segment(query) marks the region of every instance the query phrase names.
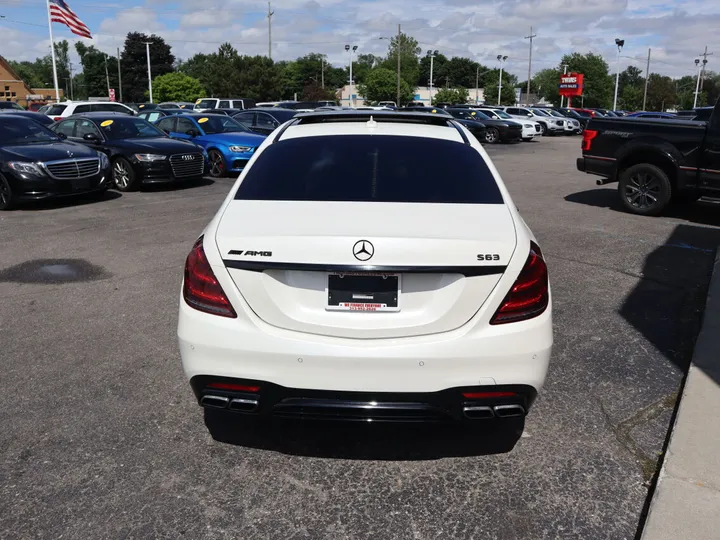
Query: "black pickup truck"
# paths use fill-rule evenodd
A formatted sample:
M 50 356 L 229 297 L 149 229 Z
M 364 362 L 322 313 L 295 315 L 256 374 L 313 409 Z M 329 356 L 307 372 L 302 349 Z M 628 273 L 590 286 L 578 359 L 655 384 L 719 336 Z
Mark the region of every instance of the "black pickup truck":
M 659 215 L 672 203 L 694 201 L 703 196 L 720 198 L 720 99 L 707 121 L 628 118 L 592 118 L 583 133 L 582 148 L 583 157 L 577 159 L 577 170 L 603 177 L 597 181 L 598 186 L 617 181 L 620 198 L 625 208 L 633 213 L 643 215 Z

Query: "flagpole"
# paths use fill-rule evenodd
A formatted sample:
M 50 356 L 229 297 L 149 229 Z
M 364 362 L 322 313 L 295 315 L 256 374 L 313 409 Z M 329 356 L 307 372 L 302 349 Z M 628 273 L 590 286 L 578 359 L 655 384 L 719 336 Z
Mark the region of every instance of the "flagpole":
M 50 11 L 50 4 L 49 0 L 46 0 L 46 7 L 48 19 L 50 41 L 51 43 L 51 51 L 53 72 L 54 82 L 55 87 L 56 101 L 60 103 L 59 93 L 59 89 L 57 71 L 55 54 L 54 45 L 54 41 L 52 29 L 52 21 Z

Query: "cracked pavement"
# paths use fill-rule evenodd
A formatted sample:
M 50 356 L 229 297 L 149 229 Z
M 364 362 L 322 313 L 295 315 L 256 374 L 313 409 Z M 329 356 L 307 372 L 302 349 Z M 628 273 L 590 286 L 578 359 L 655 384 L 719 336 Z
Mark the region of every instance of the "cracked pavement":
M 181 370 L 175 337 L 176 313 L 184 257 L 232 184 L 231 178 L 182 189 L 157 189 L 111 196 L 100 202 L 65 202 L 0 213 L 0 339 L 2 429 L 0 433 L 0 538 L 113 538 L 462 539 L 633 539 L 647 494 L 647 481 L 666 436 L 674 402 L 698 331 L 713 253 L 720 240 L 720 206 L 704 202 L 662 218 L 643 218 L 620 212 L 613 185 L 596 187 L 594 178 L 574 170 L 581 142 L 575 138 L 546 138 L 523 145 L 499 145 L 488 149 L 529 226 L 533 229 L 548 260 L 553 288 L 556 343 L 547 382 L 527 420 L 523 436 L 510 453 L 482 455 L 483 443 L 467 449 L 442 430 L 291 430 L 273 434 L 281 443 L 236 446 L 212 441 Z M 36 260 L 82 260 L 79 281 L 57 278 L 33 270 Z M 337 440 L 341 451 L 326 451 L 315 443 L 322 437 Z M 32 277 L 19 284 L 18 274 Z

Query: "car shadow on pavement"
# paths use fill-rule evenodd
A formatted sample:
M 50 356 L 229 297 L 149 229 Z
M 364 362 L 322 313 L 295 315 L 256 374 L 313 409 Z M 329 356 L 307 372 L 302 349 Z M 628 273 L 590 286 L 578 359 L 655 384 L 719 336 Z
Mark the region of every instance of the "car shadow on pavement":
M 676 227 L 663 244 L 647 255 L 644 262 L 641 277 L 635 287 L 625 299 L 619 313 L 636 329 L 666 358 L 683 372 L 687 371 L 704 314 L 706 298 L 716 252 L 720 244 L 720 229 L 682 224 Z M 720 380 L 714 377 L 716 383 L 720 385 Z
M 720 226 L 720 201 L 702 199 L 698 202 L 672 206 L 664 212 L 662 216 L 686 220 L 695 223 Z M 617 190 L 605 187 L 588 190 L 571 194 L 565 197 L 565 201 L 603 208 L 607 208 L 619 212 L 627 212 L 618 197 Z
M 463 457 L 504 453 L 511 451 L 522 434 L 524 419 L 511 422 L 505 421 L 501 427 L 490 420 L 481 420 L 463 429 L 456 426 L 429 424 L 418 425 L 349 423 L 272 419 L 258 422 L 251 418 L 231 412 L 205 409 L 205 423 L 212 437 L 217 441 L 239 446 L 273 451 L 296 456 L 338 459 L 411 461 L 432 460 L 449 457 Z
M 179 191 L 209 186 L 215 184 L 215 179 L 204 177 L 200 180 L 191 181 L 193 180 L 168 183 L 148 184 L 143 185 L 140 189 L 144 192 L 156 192 Z
M 38 210 L 50 210 L 88 205 L 115 200 L 123 196 L 120 192 L 110 190 L 100 193 L 74 195 L 39 201 L 24 201 L 15 206 L 13 210 L 27 210 L 31 211 Z

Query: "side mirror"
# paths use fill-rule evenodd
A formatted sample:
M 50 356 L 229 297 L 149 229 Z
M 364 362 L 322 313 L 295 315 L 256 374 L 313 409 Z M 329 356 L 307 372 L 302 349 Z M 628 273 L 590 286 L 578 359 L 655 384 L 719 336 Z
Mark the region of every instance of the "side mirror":
M 57 137 L 62 140 L 66 140 L 67 139 L 67 135 L 65 133 L 59 132 L 55 134 L 57 135 Z
M 97 135 L 93 133 L 86 133 L 83 137 L 84 140 L 89 141 L 99 141 L 99 139 Z
M 187 135 L 193 138 L 198 136 L 199 134 L 196 130 L 192 129 L 186 132 Z

